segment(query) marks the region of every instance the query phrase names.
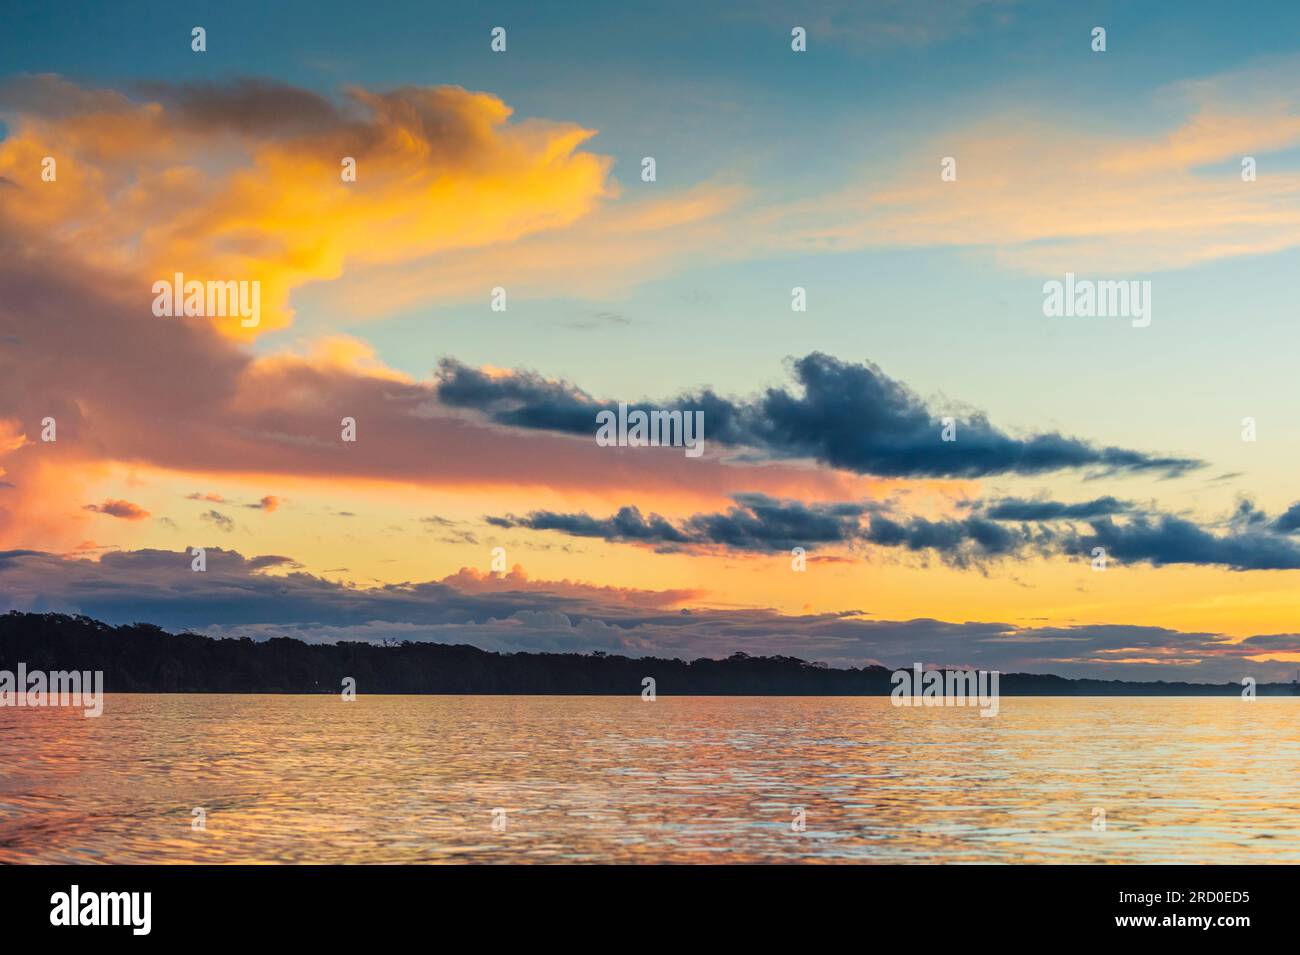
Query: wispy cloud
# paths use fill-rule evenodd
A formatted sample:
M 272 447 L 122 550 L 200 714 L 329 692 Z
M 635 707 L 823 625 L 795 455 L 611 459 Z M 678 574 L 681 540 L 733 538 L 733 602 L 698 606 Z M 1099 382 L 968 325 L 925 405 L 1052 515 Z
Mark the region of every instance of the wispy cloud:
M 1185 82 L 1124 104 L 1141 132 L 1101 130 L 1083 119 L 1064 124 L 1046 107 L 1036 112 L 1033 104 L 968 120 L 960 127 L 943 129 L 891 171 L 879 171 L 872 182 L 855 182 L 836 192 L 771 206 L 757 213 L 750 233 L 783 235 L 787 248 L 808 251 L 845 251 L 875 247 L 948 247 L 986 250 L 1006 266 L 1042 274 L 1095 271 L 1124 274 L 1181 268 L 1214 259 L 1270 253 L 1300 245 L 1300 171 L 1272 158 L 1300 145 L 1300 57 L 1264 63 L 1243 71 Z M 957 180 L 940 181 L 939 157 L 956 159 Z M 1243 182 L 1242 157 L 1257 160 L 1257 179 Z
M 210 510 L 200 515 L 200 519 L 214 525 L 220 530 L 227 533 L 232 532 L 235 528 L 235 524 L 233 520 L 227 516 L 215 510 Z

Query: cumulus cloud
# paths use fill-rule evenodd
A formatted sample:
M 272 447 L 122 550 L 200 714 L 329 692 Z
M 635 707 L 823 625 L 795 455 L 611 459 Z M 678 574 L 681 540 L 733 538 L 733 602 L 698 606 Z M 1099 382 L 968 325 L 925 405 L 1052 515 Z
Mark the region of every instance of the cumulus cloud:
M 263 299 L 261 327 L 244 330 L 237 316 L 216 322 L 225 333 L 242 338 L 290 321 L 289 291 L 308 282 L 339 277 L 345 268 L 411 262 L 451 251 L 507 242 L 576 222 L 614 192 L 609 179 L 612 160 L 581 148 L 595 133 L 569 123 L 532 119 L 513 123 L 511 108 L 495 96 L 454 87 L 401 87 L 387 92 L 350 88 L 340 102 L 278 82 L 251 80 L 186 85 L 148 84 L 142 100 L 109 90 L 88 90 L 56 75 L 19 76 L 0 84 L 0 116 L 10 125 L 10 136 L 0 144 L 0 174 L 16 185 L 7 198 L 7 214 L 27 229 L 58 233 L 95 262 L 151 281 L 179 272 L 195 280 L 259 280 Z M 40 157 L 52 153 L 61 158 L 58 190 L 44 189 L 23 170 L 40 169 Z M 356 181 L 341 179 L 341 156 L 356 160 Z

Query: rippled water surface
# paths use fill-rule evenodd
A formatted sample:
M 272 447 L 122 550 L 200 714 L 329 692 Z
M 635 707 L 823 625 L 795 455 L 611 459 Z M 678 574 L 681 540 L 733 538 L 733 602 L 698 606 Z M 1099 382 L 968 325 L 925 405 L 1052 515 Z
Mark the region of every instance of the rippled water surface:
M 115 695 L 97 720 L 68 709 L 0 709 L 0 862 L 441 862 L 445 861 L 1300 862 L 1300 699 L 1002 699 L 999 716 L 983 719 L 975 709 L 895 709 L 886 698 L 737 698 L 483 697 L 361 697 L 351 704 L 325 696 Z M 207 831 L 192 830 L 193 808 L 205 808 Z M 792 832 L 793 812 L 803 808 L 807 830 Z M 493 830 L 493 809 L 504 809 L 505 832 Z M 1094 831 L 1095 808 L 1105 810 L 1105 831 Z

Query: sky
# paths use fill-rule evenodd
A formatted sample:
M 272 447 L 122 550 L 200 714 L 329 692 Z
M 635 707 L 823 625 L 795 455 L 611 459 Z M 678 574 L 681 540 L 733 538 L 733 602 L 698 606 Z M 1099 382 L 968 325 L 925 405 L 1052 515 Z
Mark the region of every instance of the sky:
M 840 665 L 957 665 L 1121 679 L 1288 680 L 1300 665 L 1300 432 L 1294 383 L 1295 275 L 1300 274 L 1300 9 L 1288 3 L 1159 5 L 918 0 L 874 3 L 655 4 L 9 3 L 0 47 L 0 609 L 72 612 L 225 636 L 437 640 L 490 648 L 690 657 L 780 653 Z M 703 416 L 703 449 L 602 445 L 597 415 L 619 406 Z M 155 284 L 257 281 L 259 318 L 158 313 Z M 1068 280 L 1146 290 L 1133 315 L 1048 314 L 1049 287 Z

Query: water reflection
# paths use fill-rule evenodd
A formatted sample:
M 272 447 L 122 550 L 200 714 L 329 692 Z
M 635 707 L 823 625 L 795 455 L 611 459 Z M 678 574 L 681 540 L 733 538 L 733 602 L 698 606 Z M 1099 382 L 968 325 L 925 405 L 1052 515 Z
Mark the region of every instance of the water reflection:
M 982 719 L 975 709 L 894 709 L 886 698 L 723 698 L 427 697 L 366 697 L 346 705 L 334 697 L 114 695 L 98 720 L 70 710 L 0 709 L 0 862 L 436 862 L 449 861 L 1268 862 L 1300 862 L 1300 699 L 1002 699 L 1000 716 Z M 192 808 L 207 809 L 207 832 L 191 830 Z M 792 832 L 792 810 L 804 809 L 807 831 Z M 492 809 L 505 808 L 506 831 L 493 831 Z M 1094 808 L 1105 809 L 1106 832 L 1093 831 Z

